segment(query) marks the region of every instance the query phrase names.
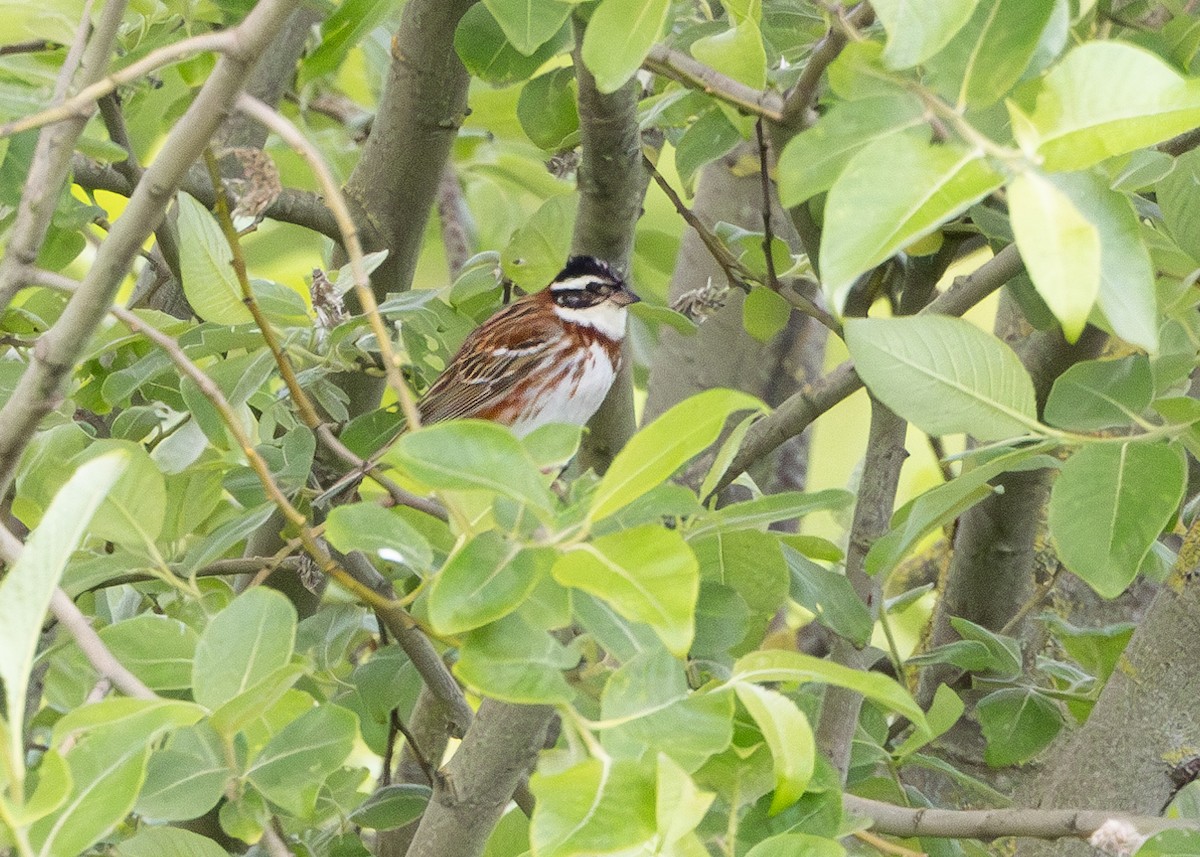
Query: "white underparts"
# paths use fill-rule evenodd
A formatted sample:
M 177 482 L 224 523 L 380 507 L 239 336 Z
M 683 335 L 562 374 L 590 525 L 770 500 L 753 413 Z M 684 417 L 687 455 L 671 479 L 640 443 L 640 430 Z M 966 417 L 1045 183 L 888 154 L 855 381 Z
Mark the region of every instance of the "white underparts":
M 624 338 L 626 326 L 627 308 L 606 300 L 594 306 L 583 308 L 554 307 L 554 312 L 564 321 L 592 328 L 611 339 L 619 342 Z
M 594 342 L 588 347 L 581 372 L 577 365 L 547 367 L 549 387 L 535 391 L 528 409 L 519 415 L 511 427 L 516 435 L 522 436 L 547 423 L 566 423 L 580 425 L 586 423 L 599 408 L 615 378 L 616 368 L 602 343 Z M 577 387 L 571 379 L 578 375 Z M 581 312 L 578 310 L 566 310 L 566 312 Z

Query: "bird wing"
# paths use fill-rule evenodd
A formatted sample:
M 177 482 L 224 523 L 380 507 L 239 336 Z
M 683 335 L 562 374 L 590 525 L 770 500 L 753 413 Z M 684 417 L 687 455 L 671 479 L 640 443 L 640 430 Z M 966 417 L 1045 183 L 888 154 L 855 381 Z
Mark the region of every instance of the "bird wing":
M 531 307 L 518 302 L 471 334 L 419 404 L 422 422 L 432 423 L 484 414 L 514 389 L 545 356 L 553 331 L 537 323 Z

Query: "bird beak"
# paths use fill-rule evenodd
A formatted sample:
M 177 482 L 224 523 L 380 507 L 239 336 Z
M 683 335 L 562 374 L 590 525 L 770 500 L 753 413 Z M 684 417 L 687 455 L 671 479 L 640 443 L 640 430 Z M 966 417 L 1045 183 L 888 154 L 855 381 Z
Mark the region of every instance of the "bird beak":
M 627 285 L 622 285 L 621 289 L 612 293 L 608 299 L 619 307 L 624 307 L 634 303 L 638 302 L 642 299 L 629 289 Z

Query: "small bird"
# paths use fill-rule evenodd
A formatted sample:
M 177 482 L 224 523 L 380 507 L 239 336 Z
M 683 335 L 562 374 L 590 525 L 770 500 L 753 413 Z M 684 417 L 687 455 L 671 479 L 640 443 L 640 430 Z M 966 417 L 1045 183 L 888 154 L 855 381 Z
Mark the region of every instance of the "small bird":
M 606 263 L 590 256 L 571 256 L 564 268 L 544 290 L 522 297 L 490 317 L 468 337 L 418 405 L 423 424 L 458 418 L 481 418 L 509 426 L 520 437 L 549 422 L 585 425 L 603 402 L 621 365 L 621 343 L 625 335 L 628 305 L 641 300 Z
M 571 256 L 566 266 L 544 290 L 522 297 L 493 315 L 470 334 L 417 406 L 423 425 L 459 418 L 478 418 L 508 425 L 520 437 L 549 422 L 584 425 L 601 405 L 619 371 L 629 305 L 641 300 L 606 263 L 589 256 Z M 323 505 L 358 483 L 383 453 L 378 453 L 370 462 L 337 480 L 312 502 Z

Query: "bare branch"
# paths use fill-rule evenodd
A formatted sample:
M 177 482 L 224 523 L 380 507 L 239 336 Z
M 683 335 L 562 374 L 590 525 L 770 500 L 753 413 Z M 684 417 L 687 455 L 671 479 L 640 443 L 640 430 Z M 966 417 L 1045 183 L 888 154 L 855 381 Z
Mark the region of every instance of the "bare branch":
M 799 79 L 786 95 L 779 120 L 781 124 L 797 128 L 801 128 L 808 124 L 807 115 L 809 109 L 816 99 L 819 82 L 826 69 L 838 56 L 848 41 L 847 27 L 835 27 L 830 29 L 812 53 Z M 846 22 L 855 28 L 867 26 L 874 20 L 874 13 L 868 3 L 862 2 L 846 15 Z M 834 14 L 843 14 L 839 8 Z
M 157 695 L 120 663 L 103 642 L 80 610 L 61 588 L 57 588 L 52 596 L 51 609 L 54 616 L 72 636 L 89 662 L 99 674 L 128 696 L 144 699 L 157 699 Z
M 643 68 L 654 73 L 681 83 L 687 87 L 701 91 L 748 114 L 762 117 L 773 122 L 781 122 L 784 117 L 784 102 L 778 93 L 754 89 L 722 74 L 687 55 L 661 44 L 653 45 L 643 63 Z
M 50 225 L 69 168 L 74 147 L 87 122 L 86 117 L 78 117 L 57 127 L 45 129 L 40 133 L 5 252 L 0 261 L 0 309 L 5 308 L 22 285 L 17 276 L 18 269 L 35 262 Z M 90 40 L 92 2 L 86 3 L 75 43 L 67 56 L 55 87 L 54 101 L 62 102 L 78 68 L 80 84 L 85 86 L 100 77 L 106 68 L 126 4 L 121 0 L 108 3 Z
M 1200 824 L 1192 820 L 1128 815 L 1122 813 L 1076 809 L 1050 810 L 1024 809 L 953 810 L 931 808 L 908 808 L 847 794 L 843 796 L 844 808 L 871 819 L 871 831 L 906 837 L 970 838 L 987 840 L 1012 836 L 1045 839 L 1088 838 L 1109 820 L 1124 821 L 1145 836 L 1168 829 L 1200 830 Z

